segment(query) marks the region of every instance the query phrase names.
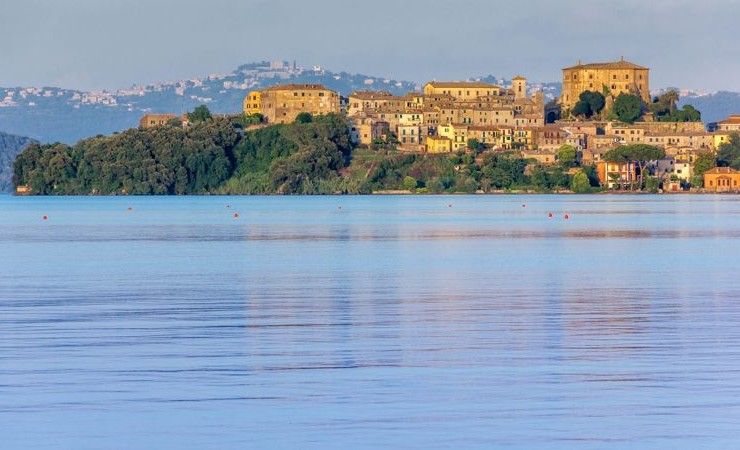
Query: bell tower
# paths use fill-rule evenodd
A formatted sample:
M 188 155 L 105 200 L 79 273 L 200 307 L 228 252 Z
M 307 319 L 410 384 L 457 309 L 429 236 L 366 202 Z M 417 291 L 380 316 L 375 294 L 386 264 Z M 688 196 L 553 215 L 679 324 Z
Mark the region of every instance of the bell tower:
M 515 100 L 522 100 L 527 98 L 527 81 L 525 77 L 518 75 L 512 79 L 512 87 L 514 94 Z

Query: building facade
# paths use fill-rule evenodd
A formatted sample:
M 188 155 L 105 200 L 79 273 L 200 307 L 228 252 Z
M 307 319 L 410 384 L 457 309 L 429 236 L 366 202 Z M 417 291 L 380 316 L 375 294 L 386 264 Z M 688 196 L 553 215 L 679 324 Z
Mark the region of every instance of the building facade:
M 146 114 L 140 119 L 139 123 L 139 127 L 144 129 L 156 127 L 166 125 L 170 121 L 179 117 L 174 114 Z
M 740 192 L 740 172 L 729 167 L 716 167 L 705 172 L 703 176 L 704 180 L 704 189 L 713 192 Z
M 258 113 L 263 115 L 268 123 L 292 123 L 300 113 L 309 113 L 313 115 L 320 115 L 340 112 L 340 95 L 336 92 L 330 90 L 319 84 L 289 84 L 274 86 L 261 91 L 251 91 L 244 100 L 244 113 L 248 115 Z
M 580 94 L 586 91 L 594 91 L 607 94 L 615 99 L 620 93 L 634 94 L 641 97 L 645 103 L 651 102 L 649 87 L 649 69 L 622 59 L 615 62 L 580 64 L 562 69 L 562 93 L 560 99 L 560 104 L 563 111 L 569 111 L 579 99 Z

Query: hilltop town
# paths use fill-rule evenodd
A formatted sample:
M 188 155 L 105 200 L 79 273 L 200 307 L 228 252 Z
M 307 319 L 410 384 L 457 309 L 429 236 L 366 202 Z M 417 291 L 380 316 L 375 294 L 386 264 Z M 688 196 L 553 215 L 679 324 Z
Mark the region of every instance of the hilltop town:
M 287 84 L 249 93 L 244 101 L 244 113 L 249 116 L 260 116 L 268 123 L 288 123 L 303 113 L 315 114 L 344 113 L 350 121 L 353 141 L 362 146 L 373 147 L 392 145 L 400 151 L 433 154 L 470 150 L 479 151 L 498 151 L 515 150 L 525 159 L 545 165 L 558 164 L 558 152 L 568 148 L 576 151 L 578 165 L 595 165 L 601 185 L 609 188 L 632 185 L 640 176 L 640 164 L 636 161 L 611 161 L 604 157 L 609 151 L 621 146 L 647 145 L 661 148 L 666 154 L 642 168 L 657 176 L 664 190 L 677 191 L 701 186 L 713 190 L 740 190 L 740 175 L 728 168 L 719 174 L 709 171 L 706 184 L 694 167 L 702 155 L 715 154 L 722 145 L 729 143 L 732 133 L 740 131 L 740 115 L 734 115 L 706 129 L 697 110 L 689 105 L 677 110 L 678 93 L 672 90 L 656 98 L 650 96 L 649 69 L 622 59 L 615 62 L 578 64 L 562 69 L 562 92 L 558 100 L 546 103 L 542 91 L 529 94 L 526 77 L 516 76 L 509 87 L 479 82 L 449 82 L 431 81 L 425 84 L 422 91 L 399 96 L 383 91 L 356 91 L 343 100 L 339 94 L 316 84 Z
M 705 127 L 700 112 L 689 104 L 678 108 L 679 93 L 673 89 L 651 96 L 649 68 L 622 59 L 604 63 L 580 63 L 562 69 L 562 91 L 557 99 L 531 88 L 525 76 L 516 76 L 506 85 L 477 81 L 431 81 L 405 94 L 383 90 L 357 90 L 345 96 L 318 83 L 286 83 L 251 91 L 243 99 L 243 110 L 235 114 L 213 115 L 204 104 L 187 114 L 145 114 L 138 127 L 122 133 L 83 140 L 73 146 L 61 144 L 31 146 L 17 158 L 14 169 L 17 194 L 174 194 L 207 193 L 238 194 L 300 193 L 307 194 L 391 192 L 435 193 L 474 192 L 736 192 L 740 191 L 740 114 Z

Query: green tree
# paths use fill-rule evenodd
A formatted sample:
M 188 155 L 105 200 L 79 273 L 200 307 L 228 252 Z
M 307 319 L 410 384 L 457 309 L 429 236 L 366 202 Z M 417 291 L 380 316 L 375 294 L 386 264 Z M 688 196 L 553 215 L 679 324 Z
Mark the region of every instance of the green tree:
M 576 117 L 581 117 L 588 118 L 592 116 L 592 112 L 589 104 L 585 101 L 579 99 L 574 105 L 571 110 L 571 114 Z
M 589 118 L 600 113 L 603 109 L 605 105 L 605 99 L 604 95 L 598 92 L 588 90 L 583 92 L 579 96 L 579 101 L 574 106 L 571 112 L 576 116 L 582 116 L 586 118 Z
M 206 105 L 201 105 L 197 107 L 193 110 L 194 111 L 187 114 L 189 121 L 193 124 L 208 121 L 212 119 L 211 113 L 209 109 Z
M 415 178 L 410 176 L 406 176 L 403 180 L 403 185 L 402 183 L 403 188 L 407 190 L 412 191 L 417 188 L 418 183 L 416 179 Z
M 620 93 L 614 102 L 612 110 L 619 120 L 626 123 L 634 123 L 642 114 L 642 100 L 637 96 L 632 94 Z
M 475 154 L 482 153 L 485 149 L 485 145 L 478 140 L 478 139 L 473 138 L 468 140 L 467 145 L 468 149 L 472 150 Z
M 585 193 L 590 192 L 591 188 L 590 182 L 588 177 L 583 171 L 579 171 L 573 175 L 570 186 L 571 190 L 575 193 Z
M 576 148 L 571 145 L 565 144 L 558 149 L 557 153 L 557 157 L 560 165 L 564 168 L 569 168 L 577 166 L 577 152 Z
M 740 133 L 735 133 L 730 136 L 730 141 L 720 146 L 718 153 L 717 162 L 719 166 L 728 166 L 738 170 L 740 170 Z
M 645 179 L 645 189 L 649 192 L 653 193 L 657 193 L 659 189 L 661 182 L 661 180 L 656 177 L 650 176 Z
M 639 171 L 639 185 L 642 189 L 644 179 L 647 171 L 647 167 L 649 163 L 665 157 L 665 151 L 661 148 L 644 144 L 635 144 L 631 145 L 626 145 L 617 147 L 606 152 L 603 156 L 604 161 L 623 164 L 633 162 Z
M 310 113 L 306 112 L 300 112 L 296 117 L 295 122 L 298 123 L 310 123 L 313 121 L 313 117 Z

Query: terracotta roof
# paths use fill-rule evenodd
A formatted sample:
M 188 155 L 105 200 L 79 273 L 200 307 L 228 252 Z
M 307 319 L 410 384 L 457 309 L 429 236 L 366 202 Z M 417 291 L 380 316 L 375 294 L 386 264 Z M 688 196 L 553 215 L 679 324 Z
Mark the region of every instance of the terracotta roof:
M 497 126 L 493 125 L 472 125 L 468 127 L 469 130 L 482 131 L 501 131 L 502 127 Z
M 740 115 L 731 115 L 730 117 L 722 121 L 718 122 L 718 124 L 740 124 Z
M 501 87 L 493 84 L 481 82 L 460 81 L 448 82 L 431 81 L 424 86 L 429 85 L 435 88 L 492 88 L 501 89 Z
M 703 173 L 706 174 L 740 174 L 738 171 L 730 167 L 716 167 L 714 168 L 709 170 Z
M 357 91 L 350 94 L 350 97 L 354 98 L 358 98 L 366 100 L 383 99 L 387 99 L 394 98 L 394 95 L 389 92 L 385 91 Z
M 517 80 L 525 80 L 526 82 L 526 78 L 522 76 L 518 75 L 513 78 L 512 77 L 512 81 Z
M 276 85 L 266 88 L 265 91 L 271 91 L 294 90 L 329 90 L 324 86 L 320 84 L 283 84 L 281 85 Z
M 643 69 L 647 70 L 647 67 L 640 66 L 631 62 L 623 60 L 618 61 L 594 63 L 580 64 L 580 63 L 574 66 L 563 68 L 563 70 L 578 69 Z

